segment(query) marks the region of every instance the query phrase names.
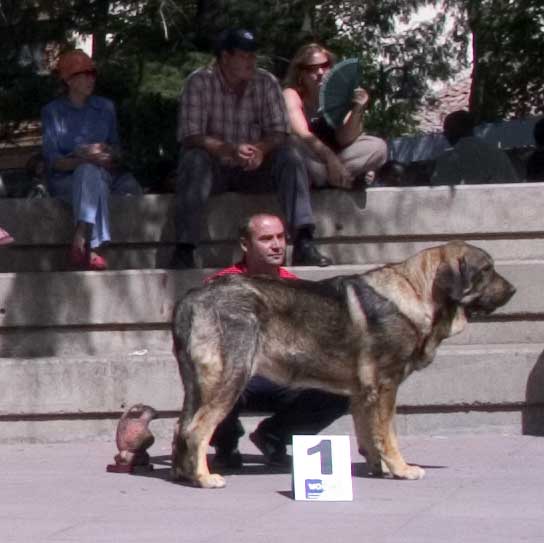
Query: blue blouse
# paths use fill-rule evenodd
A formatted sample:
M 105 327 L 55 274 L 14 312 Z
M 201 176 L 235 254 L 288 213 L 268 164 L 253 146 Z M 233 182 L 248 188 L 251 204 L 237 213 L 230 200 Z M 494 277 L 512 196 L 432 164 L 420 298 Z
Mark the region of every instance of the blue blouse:
M 91 96 L 83 107 L 78 107 L 71 103 L 67 97 L 56 98 L 41 109 L 43 144 L 43 155 L 46 161 L 50 175 L 66 175 L 66 172 L 55 172 L 52 168 L 53 163 L 59 158 L 67 156 L 82 144 L 103 143 L 117 146 L 119 142 L 116 113 L 114 104 L 110 100 L 96 96 Z

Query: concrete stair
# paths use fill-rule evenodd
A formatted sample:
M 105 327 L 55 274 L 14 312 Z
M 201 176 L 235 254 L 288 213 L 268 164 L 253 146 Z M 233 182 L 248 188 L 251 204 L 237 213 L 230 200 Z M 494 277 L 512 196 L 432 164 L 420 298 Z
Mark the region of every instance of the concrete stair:
M 182 272 L 163 269 L 173 249 L 173 196 L 111 199 L 114 242 L 107 255 L 115 270 L 100 273 L 64 271 L 64 259 L 72 226 L 69 210 L 54 200 L 0 200 L 1 224 L 16 236 L 16 245 L 0 251 L 0 384 L 4 393 L 0 401 L 1 441 L 65 441 L 106 437 L 111 438 L 120 412 L 127 406 L 141 401 L 155 406 L 161 413 L 155 432 L 169 435 L 182 400 L 182 389 L 171 347 L 169 322 L 174 301 L 219 266 L 228 265 L 237 258 L 236 223 L 241 216 L 262 209 L 277 210 L 272 198 L 226 194 L 212 200 L 203 229 L 205 242 L 198 257 L 205 268 Z M 432 366 L 408 379 L 400 391 L 398 428 L 401 433 L 427 432 L 444 433 L 479 429 L 539 433 L 544 429 L 544 377 L 543 360 L 544 340 L 542 282 L 544 267 L 544 184 L 528 184 L 431 188 L 373 189 L 364 194 L 322 190 L 313 194 L 319 245 L 340 264 L 327 268 L 292 268 L 301 277 L 314 280 L 340 274 L 358 273 L 385 262 L 403 259 L 420 249 L 452 239 L 464 239 L 488 250 L 495 258 L 499 269 L 519 290 L 509 304 L 487 319 L 470 324 L 463 333 L 445 342 Z M 345 416 L 330 431 L 351 432 L 351 421 Z M 245 422 L 250 428 L 259 419 L 248 413 Z

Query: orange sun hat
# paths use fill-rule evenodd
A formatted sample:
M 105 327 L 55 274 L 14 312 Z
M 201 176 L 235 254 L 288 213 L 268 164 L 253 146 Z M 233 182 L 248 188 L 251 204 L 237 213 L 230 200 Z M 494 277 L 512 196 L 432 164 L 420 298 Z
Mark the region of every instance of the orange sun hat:
M 85 52 L 80 49 L 76 49 L 62 54 L 59 59 L 57 65 L 57 70 L 61 79 L 66 81 L 75 74 L 89 71 L 96 72 L 96 67 L 94 62 Z

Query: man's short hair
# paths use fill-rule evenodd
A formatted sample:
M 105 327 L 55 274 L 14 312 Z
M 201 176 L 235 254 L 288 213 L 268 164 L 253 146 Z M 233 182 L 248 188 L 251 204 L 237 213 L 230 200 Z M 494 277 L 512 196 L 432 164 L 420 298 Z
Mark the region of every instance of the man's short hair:
M 473 133 L 475 123 L 473 115 L 469 111 L 463 110 L 457 110 L 447 115 L 444 120 L 443 127 L 444 135 L 453 146 L 461 138 L 471 136 Z
M 215 53 L 216 57 L 219 57 L 223 51 L 231 52 L 236 49 L 249 52 L 255 52 L 257 49 L 257 43 L 253 33 L 248 30 L 240 28 L 235 28 L 233 29 L 227 29 L 220 33 L 215 45 Z
M 240 222 L 238 227 L 238 231 L 239 239 L 248 239 L 251 234 L 251 229 L 250 225 L 254 218 L 262 216 L 275 217 L 280 220 L 285 229 L 284 221 L 278 216 L 272 213 L 266 213 L 255 213 L 249 216 L 244 217 Z
M 246 239 L 249 237 L 250 231 L 250 223 L 254 216 L 255 215 L 250 215 L 252 216 L 247 216 L 242 219 L 239 224 L 238 229 L 238 235 L 241 240 L 243 238 Z

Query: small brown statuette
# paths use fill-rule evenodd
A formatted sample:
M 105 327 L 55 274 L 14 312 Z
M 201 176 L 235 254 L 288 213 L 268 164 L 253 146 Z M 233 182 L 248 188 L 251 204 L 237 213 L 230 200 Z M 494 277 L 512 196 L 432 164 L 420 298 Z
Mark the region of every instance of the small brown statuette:
M 157 412 L 152 407 L 142 404 L 136 404 L 125 411 L 121 417 L 118 424 L 116 434 L 116 442 L 119 452 L 114 456 L 115 464 L 110 464 L 106 467 L 108 472 L 123 473 L 133 473 L 136 471 L 149 471 L 153 469 L 147 449 L 154 443 L 154 437 L 148 427 L 150 422 L 157 417 Z

